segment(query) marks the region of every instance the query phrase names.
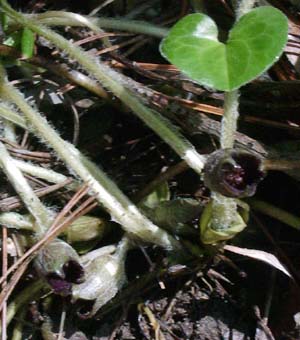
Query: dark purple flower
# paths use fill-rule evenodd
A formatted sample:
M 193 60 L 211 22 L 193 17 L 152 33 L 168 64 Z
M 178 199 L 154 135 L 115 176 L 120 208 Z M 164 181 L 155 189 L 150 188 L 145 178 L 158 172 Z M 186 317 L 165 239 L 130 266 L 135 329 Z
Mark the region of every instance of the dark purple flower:
M 47 275 L 46 279 L 48 283 L 52 288 L 55 294 L 58 294 L 63 296 L 67 296 L 71 294 L 72 288 L 72 283 L 67 281 L 64 279 L 63 279 L 58 275 L 54 273 L 50 273 L 52 274 Z
M 60 239 L 56 239 L 46 246 L 40 251 L 35 259 L 35 266 L 38 273 L 45 278 L 56 294 L 66 296 L 71 294 L 72 286 L 73 283 L 79 284 L 83 282 L 84 278 L 84 271 L 82 266 L 79 262 L 79 257 L 75 250 L 68 244 Z
M 262 160 L 257 156 L 246 151 L 231 149 L 220 149 L 209 155 L 204 168 L 204 184 L 211 190 L 217 192 L 225 196 L 239 198 L 252 196 L 256 191 L 258 183 L 264 178 L 265 174 L 262 169 Z

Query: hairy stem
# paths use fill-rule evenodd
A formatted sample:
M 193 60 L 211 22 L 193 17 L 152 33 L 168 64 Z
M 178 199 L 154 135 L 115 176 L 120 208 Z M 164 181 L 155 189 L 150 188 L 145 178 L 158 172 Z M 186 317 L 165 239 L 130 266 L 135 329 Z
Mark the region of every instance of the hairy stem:
M 239 108 L 239 90 L 235 90 L 233 91 L 225 92 L 224 99 L 224 111 L 221 126 L 220 146 L 224 149 L 234 147 L 235 137 L 235 133 L 237 129 L 237 123 L 239 115 L 238 106 Z M 236 200 L 222 196 L 221 194 L 213 192 L 212 195 L 212 229 L 219 231 L 229 230 L 234 224 L 237 217 L 237 205 Z M 240 0 L 237 6 L 236 15 L 236 20 L 239 20 L 241 16 L 247 13 L 254 5 L 255 1 L 251 0 Z
M 0 141 L 0 164 L 4 172 L 8 178 L 15 190 L 21 198 L 27 208 L 31 214 L 35 219 L 34 229 L 38 236 L 42 235 L 48 228 L 51 221 L 51 217 L 48 211 L 37 197 L 25 178 L 22 173 L 15 165 L 13 160 L 6 149 L 3 143 Z
M 237 5 L 236 14 L 236 20 L 238 20 L 244 15 L 250 11 L 253 7 L 256 1 L 257 0 L 239 0 Z
M 198 154 L 192 145 L 172 126 L 170 122 L 162 118 L 159 113 L 152 110 L 143 105 L 139 99 L 129 91 L 123 83 L 118 73 L 100 62 L 78 47 L 74 45 L 62 36 L 43 26 L 27 18 L 23 15 L 15 11 L 9 6 L 5 0 L 1 1 L 4 11 L 15 20 L 53 43 L 58 47 L 68 53 L 70 57 L 74 59 L 79 63 L 108 89 L 129 107 L 141 119 L 167 143 L 183 159 L 197 172 L 201 174 L 205 160 L 203 156 Z
M 18 90 L 16 89 L 7 82 L 3 67 L 2 69 L 2 82 L 0 92 L 3 97 L 16 105 L 24 115 L 33 128 L 35 133 L 50 145 L 61 159 L 88 185 L 91 190 L 90 194 L 95 195 L 98 200 L 107 210 L 115 221 L 122 225 L 127 232 L 144 241 L 157 244 L 171 249 L 180 247 L 177 241 L 166 232 L 155 225 L 140 212 L 137 208 L 119 189 L 114 182 L 109 179 L 105 173 L 88 160 L 72 145 L 64 141 L 48 123 L 43 117 L 28 104 Z
M 161 38 L 165 37 L 168 33 L 168 29 L 161 27 L 157 26 L 147 22 L 131 20 L 111 18 L 102 18 L 90 17 L 86 16 L 85 18 L 91 23 L 103 29 L 111 29 L 125 31 L 139 34 L 143 34 Z M 86 26 L 86 24 L 79 19 L 78 21 L 75 13 L 59 11 L 50 11 L 40 14 L 33 14 L 28 17 L 35 20 L 43 24 L 54 26 L 58 25 L 69 26 Z
M 235 133 L 237 128 L 237 122 L 239 114 L 238 110 L 239 102 L 239 94 L 238 90 L 233 91 L 227 92 L 226 91 L 224 99 L 224 111 L 221 126 L 221 135 L 220 140 L 221 148 L 225 149 L 226 148 L 233 148 L 234 144 Z
M 0 116 L 9 121 L 12 123 L 14 123 L 20 127 L 24 128 L 22 129 L 27 129 L 26 122 L 24 118 L 20 116 L 6 105 L 4 103 L 0 103 Z

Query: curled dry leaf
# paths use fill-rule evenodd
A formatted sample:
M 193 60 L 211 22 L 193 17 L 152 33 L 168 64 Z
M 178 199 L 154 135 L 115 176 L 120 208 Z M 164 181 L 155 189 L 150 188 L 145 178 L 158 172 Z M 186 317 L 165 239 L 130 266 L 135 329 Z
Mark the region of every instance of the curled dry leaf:
M 245 256 L 264 262 L 274 267 L 290 277 L 292 277 L 290 273 L 288 271 L 280 262 L 274 255 L 264 251 L 252 249 L 242 248 L 230 245 L 226 245 L 225 244 L 224 249 L 231 252 Z

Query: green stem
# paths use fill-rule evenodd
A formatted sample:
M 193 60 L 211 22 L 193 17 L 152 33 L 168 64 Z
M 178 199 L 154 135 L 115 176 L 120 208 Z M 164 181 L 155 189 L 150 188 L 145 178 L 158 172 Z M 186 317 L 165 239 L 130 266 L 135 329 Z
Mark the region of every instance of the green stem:
M 11 228 L 19 229 L 33 231 L 34 227 L 34 223 L 33 222 L 29 217 L 30 216 L 23 215 L 13 212 L 4 212 L 0 214 L 0 223 L 1 225 L 5 225 L 6 227 Z
M 221 148 L 233 148 L 234 144 L 235 137 L 235 133 L 237 129 L 237 122 L 239 115 L 238 107 L 239 107 L 239 90 L 233 90 L 235 91 L 225 92 L 224 97 L 224 111 L 222 120 L 221 131 L 221 135 L 220 140 Z M 256 0 L 240 0 L 237 6 L 236 15 L 236 21 L 242 16 L 251 10 Z
M 17 141 L 15 127 L 15 125 L 11 122 L 7 120 L 4 120 L 3 123 L 3 135 L 5 139 L 10 141 L 14 143 L 18 142 Z
M 45 27 L 30 20 L 23 15 L 15 11 L 9 6 L 5 0 L 1 0 L 2 7 L 5 12 L 14 19 L 21 24 L 28 27 L 33 31 L 49 40 L 62 50 L 66 51 L 70 57 L 76 60 L 99 81 L 130 108 L 141 119 L 167 143 L 171 146 L 176 153 L 190 165 L 196 172 L 201 173 L 205 160 L 203 156 L 198 154 L 194 148 L 166 119 L 162 118 L 160 114 L 144 106 L 139 99 L 128 90 L 124 85 L 121 78 L 118 73 L 83 51 L 82 49 L 74 45 L 60 35 Z
M 147 22 L 131 20 L 110 18 L 100 18 L 85 16 L 85 19 L 89 21 L 92 24 L 102 28 L 103 29 L 111 29 L 121 31 L 125 31 L 133 33 L 149 35 L 155 37 L 162 38 L 166 36 L 168 32 L 168 29 L 161 27 L 157 26 Z M 50 11 L 40 14 L 34 14 L 29 16 L 29 18 L 50 26 L 55 26 L 59 25 L 68 26 L 86 26 L 86 23 L 78 20 L 75 13 L 60 11 Z
M 194 12 L 205 13 L 205 1 L 203 0 L 191 0 L 191 4 L 194 10 Z
M 252 208 L 264 214 L 280 221 L 298 230 L 300 230 L 300 217 L 294 215 L 269 203 L 251 198 L 251 199 L 246 200 Z
M 237 127 L 237 122 L 239 114 L 238 110 L 239 102 L 239 94 L 238 90 L 233 90 L 235 91 L 225 92 L 224 97 L 224 111 L 221 126 L 221 135 L 220 140 L 221 148 L 225 149 L 226 148 L 231 148 L 234 146 L 235 134 Z
M 220 144 L 223 149 L 229 148 L 233 148 L 234 144 L 236 128 L 237 128 L 237 120 L 239 115 L 238 110 L 239 101 L 238 100 L 239 96 L 238 89 L 234 91 L 226 92 L 224 96 L 224 111 L 221 124 L 221 129 Z M 229 198 L 222 195 L 216 192 L 212 192 L 212 204 L 211 227 L 214 230 L 218 232 L 222 232 L 230 229 L 234 223 L 237 217 L 237 204 L 235 199 Z
M 50 169 L 47 169 L 33 164 L 19 160 L 13 160 L 15 166 L 23 172 L 35 177 L 48 181 L 48 182 L 58 184 L 66 182 L 69 178 L 66 176 Z M 68 185 L 68 188 L 69 187 L 73 188 L 78 187 L 78 183 L 74 185 L 73 186 L 74 183 Z
M 237 203 L 235 199 L 229 198 L 215 192 L 212 192 L 212 220 L 211 224 L 213 229 L 217 231 L 223 231 L 231 227 L 235 219 L 236 219 Z
M 180 247 L 177 241 L 167 233 L 155 225 L 140 212 L 137 208 L 119 189 L 114 182 L 109 179 L 106 174 L 89 161 L 72 145 L 64 141 L 48 123 L 45 118 L 41 117 L 25 100 L 21 94 L 12 86 L 7 81 L 4 75 L 4 69 L 2 69 L 2 79 L 1 94 L 19 108 L 35 131 L 37 135 L 47 142 L 56 152 L 59 157 L 91 188 L 91 194 L 96 196 L 98 200 L 108 211 L 111 215 L 113 219 L 123 226 L 126 231 L 147 242 L 154 243 L 171 249 Z
M 15 165 L 13 160 L 6 149 L 3 143 L 0 141 L 0 164 L 4 172 L 8 178 L 10 182 L 20 197 L 31 214 L 35 219 L 35 231 L 38 235 L 42 235 L 48 229 L 51 217 L 48 211 L 37 197 L 25 178 L 22 173 Z
M 20 116 L 15 112 L 7 106 L 5 104 L 1 103 L 0 106 L 0 116 L 9 121 L 13 123 L 26 130 L 27 129 L 26 122 L 24 118 Z

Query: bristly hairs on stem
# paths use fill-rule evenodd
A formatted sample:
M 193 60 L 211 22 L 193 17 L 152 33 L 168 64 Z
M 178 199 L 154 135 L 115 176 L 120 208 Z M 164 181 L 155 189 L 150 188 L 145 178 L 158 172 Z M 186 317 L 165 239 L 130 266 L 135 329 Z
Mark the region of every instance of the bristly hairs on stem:
M 15 11 L 8 5 L 6 0 L 2 0 L 1 3 L 4 11 L 15 20 L 53 43 L 62 50 L 68 53 L 69 57 L 73 58 L 108 89 L 123 102 L 158 135 L 182 158 L 197 172 L 201 173 L 205 162 L 205 158 L 197 153 L 193 146 L 180 134 L 170 128 L 171 122 L 167 125 L 158 112 L 152 110 L 143 105 L 141 101 L 122 84 L 118 73 L 84 51 L 79 47 L 74 45 L 62 36 L 34 21 Z
M 137 208 L 120 190 L 114 182 L 109 179 L 103 171 L 87 159 L 72 145 L 63 140 L 52 127 L 48 124 L 47 120 L 43 117 L 32 107 L 27 102 L 21 93 L 8 82 L 3 66 L 0 63 L 0 93 L 2 97 L 16 105 L 23 114 L 34 131 L 38 136 L 55 150 L 57 154 L 67 165 L 76 174 L 89 186 L 91 195 L 92 193 L 111 215 L 113 220 L 117 221 L 128 233 L 146 242 L 157 244 L 169 249 L 180 248 L 180 244 L 169 234 L 154 224 L 141 213 Z

